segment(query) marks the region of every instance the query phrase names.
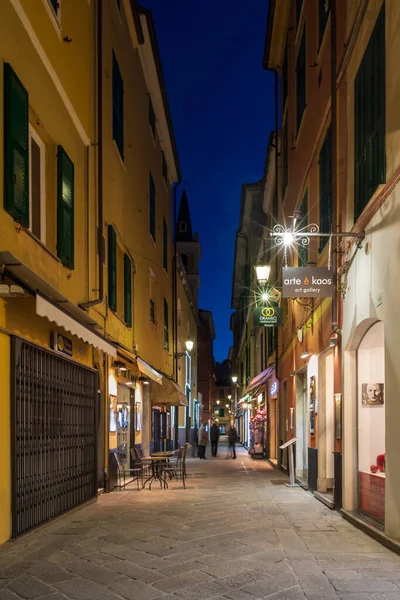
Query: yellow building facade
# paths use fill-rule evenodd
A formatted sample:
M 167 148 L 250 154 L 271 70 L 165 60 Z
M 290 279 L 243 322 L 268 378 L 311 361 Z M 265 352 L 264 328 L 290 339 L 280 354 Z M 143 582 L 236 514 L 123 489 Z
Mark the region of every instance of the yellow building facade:
M 0 7 L 0 54 L 3 65 L 0 86 L 0 135 L 4 140 L 0 162 L 0 372 L 3 383 L 0 389 L 0 462 L 3 475 L 0 485 L 0 544 L 96 496 L 98 488 L 107 483 L 111 449 L 117 449 L 129 463 L 131 445 L 141 443 L 149 450 L 153 432 L 152 389 L 178 378 L 174 370 L 176 341 L 173 329 L 176 307 L 171 214 L 171 185 L 181 177 L 151 14 L 126 1 L 5 0 Z M 180 390 L 171 390 L 163 406 L 184 403 Z

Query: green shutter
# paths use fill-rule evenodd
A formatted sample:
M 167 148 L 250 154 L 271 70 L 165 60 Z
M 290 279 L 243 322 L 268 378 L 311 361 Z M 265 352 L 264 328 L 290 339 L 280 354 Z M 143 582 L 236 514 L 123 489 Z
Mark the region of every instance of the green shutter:
M 70 269 L 74 269 L 74 165 L 62 147 L 58 145 L 57 158 L 57 254 L 64 266 Z
M 114 229 L 110 224 L 108 227 L 108 298 L 109 308 L 115 312 L 117 308 L 117 257 L 116 234 Z
M 357 220 L 379 185 L 386 182 L 385 146 L 386 138 L 386 120 L 385 116 L 386 106 L 386 72 L 385 49 L 385 9 L 383 5 L 371 36 L 355 80 L 355 144 L 354 219 Z
M 165 298 L 164 299 L 164 348 L 169 351 L 169 323 L 168 308 L 168 304 Z
M 331 138 L 330 127 L 327 132 L 320 152 L 319 163 L 320 211 L 320 233 L 331 233 L 332 217 L 332 207 L 331 184 L 332 179 L 331 170 Z M 330 238 L 324 237 L 326 238 L 320 238 L 320 244 L 319 251 L 321 252 Z
M 9 64 L 4 63 L 4 208 L 19 222 L 25 227 L 29 227 L 29 121 L 28 94 Z
M 132 326 L 132 266 L 131 261 L 128 255 L 124 253 L 124 319 L 126 324 L 130 327 Z

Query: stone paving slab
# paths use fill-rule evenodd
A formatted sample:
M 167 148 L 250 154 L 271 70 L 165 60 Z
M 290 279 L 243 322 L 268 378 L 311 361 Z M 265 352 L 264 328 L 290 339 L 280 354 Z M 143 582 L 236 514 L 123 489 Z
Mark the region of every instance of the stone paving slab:
M 237 462 L 222 458 L 210 459 L 205 462 L 189 458 L 187 489 L 172 481 L 168 490 L 134 490 L 102 495 L 97 502 L 63 517 L 38 531 L 0 548 L 0 600 L 260 600 L 264 598 L 271 600 L 400 600 L 400 558 L 321 504 L 309 493 L 300 488 L 291 489 L 275 483 L 287 479 L 265 461 L 252 461 L 244 450 L 239 450 Z

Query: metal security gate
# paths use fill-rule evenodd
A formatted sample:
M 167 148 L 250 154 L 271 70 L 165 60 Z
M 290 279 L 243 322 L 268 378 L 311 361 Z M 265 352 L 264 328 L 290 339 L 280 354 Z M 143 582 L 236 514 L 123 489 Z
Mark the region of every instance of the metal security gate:
M 12 418 L 11 425 L 12 449 L 12 533 L 14 538 L 95 496 L 97 492 L 97 426 L 96 404 L 97 392 L 97 373 L 74 362 L 18 338 L 12 336 L 11 393 Z

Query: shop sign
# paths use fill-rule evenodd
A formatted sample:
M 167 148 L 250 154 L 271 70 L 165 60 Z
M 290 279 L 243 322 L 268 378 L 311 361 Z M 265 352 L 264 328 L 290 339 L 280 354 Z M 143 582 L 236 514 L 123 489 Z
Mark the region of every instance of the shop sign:
M 282 269 L 282 277 L 283 281 L 282 296 L 286 298 L 309 297 L 332 297 L 334 293 L 334 284 L 333 271 L 325 267 L 287 267 Z
M 73 356 L 73 352 L 72 339 L 68 338 L 60 333 L 53 333 L 53 349 L 60 353 L 71 357 Z
M 270 388 L 270 397 L 272 397 L 276 395 L 278 390 L 278 384 L 277 380 L 274 380 L 271 385 Z
M 283 309 L 280 307 L 268 306 L 263 307 L 257 307 L 254 312 L 254 321 L 253 319 L 254 326 L 269 327 L 278 327 L 283 325 Z

